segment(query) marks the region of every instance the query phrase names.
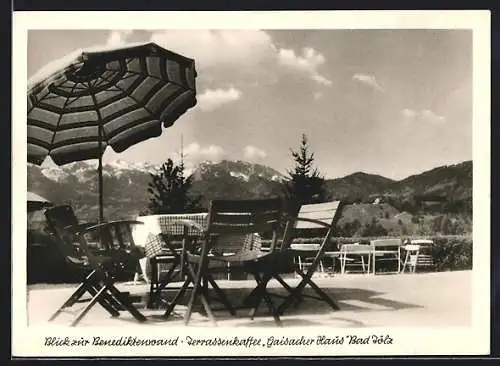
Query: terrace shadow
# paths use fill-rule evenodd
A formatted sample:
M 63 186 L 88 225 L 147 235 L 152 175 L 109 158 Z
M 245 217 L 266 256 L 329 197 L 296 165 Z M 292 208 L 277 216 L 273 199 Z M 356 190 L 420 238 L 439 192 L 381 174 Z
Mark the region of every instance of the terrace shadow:
M 336 314 L 343 311 L 357 311 L 361 312 L 382 311 L 393 311 L 402 309 L 419 308 L 423 306 L 415 304 L 393 300 L 389 298 L 389 294 L 358 288 L 328 288 L 323 289 L 327 295 L 338 302 L 340 310 L 335 312 L 326 302 L 310 298 L 306 298 L 295 306 L 290 306 L 286 311 L 284 315 L 302 315 L 325 314 L 329 313 Z M 250 309 L 240 309 L 243 299 L 250 293 L 249 289 L 228 288 L 223 290 L 226 295 L 233 306 L 238 309 L 238 317 L 247 315 Z M 270 292 L 276 296 L 272 296 L 275 307 L 280 304 L 288 293 L 285 289 L 271 289 Z M 211 305 L 216 313 L 217 317 L 224 317 L 224 313 L 231 317 L 228 312 L 221 309 L 221 304 L 217 301 L 210 301 Z M 269 316 L 267 306 L 262 302 L 257 313 L 257 317 L 261 315 Z M 189 292 L 187 292 L 175 308 L 187 306 L 189 299 Z M 306 288 L 303 294 L 317 296 L 311 289 Z M 203 308 L 198 300 L 194 307 L 194 311 L 198 311 Z M 168 291 L 166 298 L 171 298 L 175 293 L 175 291 Z M 210 293 L 212 299 L 216 297 L 212 289 Z

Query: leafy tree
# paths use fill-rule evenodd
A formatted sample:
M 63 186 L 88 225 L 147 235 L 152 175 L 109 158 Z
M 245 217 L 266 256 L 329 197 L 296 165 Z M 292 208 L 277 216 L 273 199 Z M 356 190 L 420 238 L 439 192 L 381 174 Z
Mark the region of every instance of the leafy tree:
M 284 190 L 285 196 L 287 200 L 289 212 L 295 212 L 302 204 L 306 204 L 324 202 L 329 199 L 325 184 L 324 178 L 317 169 L 313 167 L 314 159 L 314 155 L 310 150 L 306 135 L 302 134 L 301 144 L 298 151 L 291 150 L 292 156 L 295 162 L 295 166 L 293 170 L 287 171 L 290 179 L 285 184 Z
M 193 176 L 184 177 L 184 164 L 175 165 L 171 159 L 168 159 L 167 162 L 163 163 L 158 174 L 150 174 L 151 180 L 148 186 L 148 190 L 150 197 L 148 208 L 154 214 L 170 214 L 177 213 L 194 212 L 199 210 L 199 204 L 201 197 L 195 196 L 189 194 L 193 181 Z

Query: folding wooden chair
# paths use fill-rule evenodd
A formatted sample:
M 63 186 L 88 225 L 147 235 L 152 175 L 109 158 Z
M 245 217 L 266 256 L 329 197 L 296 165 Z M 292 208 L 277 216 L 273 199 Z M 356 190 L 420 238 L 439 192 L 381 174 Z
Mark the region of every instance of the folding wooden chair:
M 393 238 L 389 239 L 380 239 L 369 241 L 372 248 L 372 268 L 373 274 L 376 274 L 376 263 L 392 263 L 396 262 L 397 268 L 397 273 L 400 273 L 402 264 L 401 255 L 402 240 L 398 238 Z
M 96 225 L 92 224 L 79 224 L 71 206 L 63 205 L 48 209 L 45 213 L 49 227 L 53 233 L 67 261 L 74 264 L 88 268 L 88 274 L 74 292 L 50 318 L 49 321 L 53 321 L 61 312 L 77 303 L 85 293 L 89 293 L 91 298 L 87 305 L 81 310 L 72 322 L 70 326 L 76 326 L 95 304 L 99 303 L 113 318 L 120 315 L 119 311 L 124 309 L 131 313 L 140 322 L 147 320 L 133 305 L 127 294 L 119 291 L 114 285 L 116 277 L 126 271 L 134 272 L 136 268 L 138 259 L 130 228 L 134 224 L 141 224 L 141 222 L 124 220 L 104 223 Z M 98 238 L 93 244 L 86 239 L 86 234 L 97 234 Z
M 319 248 L 314 248 L 313 253 L 304 254 L 301 250 L 293 249 L 292 245 L 293 235 L 285 234 L 288 241 L 282 245 L 285 250 L 291 252 L 294 257 L 301 256 L 309 256 L 314 258 L 306 270 L 302 270 L 297 264 L 295 271 L 302 279 L 298 285 L 291 292 L 285 299 L 278 309 L 278 314 L 283 314 L 286 309 L 293 303 L 297 305 L 302 301 L 304 297 L 309 297 L 326 302 L 335 310 L 339 309 L 337 303 L 320 288 L 316 285 L 312 279 L 314 273 L 320 264 L 330 241 L 334 233 L 335 226 L 340 216 L 342 206 L 340 201 L 332 201 L 332 202 L 304 205 L 301 207 L 297 217 L 291 219 L 295 229 L 306 230 L 311 230 L 321 228 L 327 230 Z M 308 284 L 318 296 L 310 296 L 303 293 L 304 289 Z
M 281 325 L 280 319 L 267 290 L 267 283 L 283 269 L 281 265 L 283 257 L 281 252 L 275 250 L 278 238 L 283 205 L 279 199 L 263 199 L 261 200 L 215 200 L 210 203 L 209 214 L 207 226 L 203 227 L 196 223 L 188 220 L 183 221 L 184 226 L 198 229 L 204 235 L 199 245 L 192 245 L 191 250 L 185 250 L 187 273 L 187 279 L 164 314 L 165 318 L 170 315 L 180 298 L 192 282 L 193 286 L 185 318 L 185 325 L 189 323 L 195 301 L 199 297 L 208 316 L 216 324 L 210 303 L 209 285 L 213 288 L 218 301 L 224 305 L 224 309 L 229 311 L 232 316 L 236 315 L 235 309 L 225 294 L 215 281 L 213 275 L 221 272 L 226 273 L 229 264 L 233 273 L 239 270 L 252 275 L 258 284 L 252 293 L 244 302 L 248 306 L 254 308 L 251 313 L 252 319 L 262 299 L 263 299 L 278 325 Z M 239 248 L 235 248 L 229 240 L 220 240 L 224 237 L 238 236 L 265 232 L 272 233 L 273 237 L 270 251 L 264 252 L 256 248 L 249 248 L 245 241 L 239 241 Z M 293 268 L 290 264 L 288 272 L 293 272 Z M 225 256 L 224 249 L 231 253 Z M 287 263 L 293 263 L 291 256 Z

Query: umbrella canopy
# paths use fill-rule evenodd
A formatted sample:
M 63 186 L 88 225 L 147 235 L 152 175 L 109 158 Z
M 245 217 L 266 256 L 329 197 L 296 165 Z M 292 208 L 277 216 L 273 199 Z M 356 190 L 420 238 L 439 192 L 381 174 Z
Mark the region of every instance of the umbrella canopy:
M 89 159 L 99 159 L 98 171 L 99 175 L 99 220 L 103 221 L 102 170 L 102 156 L 108 144 L 115 152 L 121 152 L 135 144 L 153 137 L 161 136 L 162 126 L 169 127 L 189 109 L 196 105 L 196 90 L 195 83 L 196 73 L 194 60 L 164 49 L 153 43 L 148 43 L 119 49 L 95 50 L 70 55 L 64 61 L 64 66 L 37 76 L 30 80 L 27 98 L 28 110 L 27 118 L 28 162 L 40 165 L 48 155 L 58 165 Z
M 27 211 L 30 212 L 38 210 L 41 210 L 42 208 L 52 206 L 52 203 L 38 194 L 31 192 L 27 192 Z

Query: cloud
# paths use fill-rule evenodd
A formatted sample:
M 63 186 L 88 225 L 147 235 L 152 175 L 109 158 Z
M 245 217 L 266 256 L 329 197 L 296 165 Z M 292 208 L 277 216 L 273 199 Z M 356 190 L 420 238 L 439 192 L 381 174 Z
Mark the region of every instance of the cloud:
M 431 122 L 436 123 L 441 123 L 445 121 L 447 119 L 443 116 L 439 115 L 428 109 L 424 109 L 421 113 L 422 117 Z
M 256 63 L 267 57 L 272 56 L 273 49 L 271 38 L 266 32 L 259 30 L 166 30 L 164 31 L 154 32 L 151 37 L 152 41 L 163 47 L 196 60 L 197 68 L 201 69 L 230 64 L 240 64 Z
M 203 161 L 208 161 L 217 162 L 221 160 L 224 156 L 226 154 L 223 148 L 217 145 L 211 145 L 204 147 L 201 146 L 197 143 L 192 143 L 184 148 L 183 154 L 185 159 L 188 166 L 197 164 Z
M 373 75 L 357 73 L 353 75 L 352 79 L 365 85 L 369 86 L 378 91 L 383 91 L 383 89 L 378 83 L 375 76 Z
M 131 30 L 113 30 L 109 35 L 106 44 L 109 46 L 123 46 L 128 43 L 127 42 L 127 38 L 134 32 Z
M 151 33 L 151 41 L 161 46 L 190 58 L 194 58 L 196 62 L 196 68 L 201 71 L 199 77 L 211 82 L 211 87 L 215 81 L 235 85 L 238 81 L 249 79 L 250 83 L 258 80 L 268 83 L 275 82 L 276 76 L 285 68 L 307 76 L 316 83 L 331 86 L 331 81 L 318 73 L 317 68 L 326 62 L 324 56 L 312 48 L 304 48 L 299 56 L 292 49 L 281 49 L 274 44 L 270 35 L 262 30 L 164 30 Z
M 416 117 L 417 116 L 417 112 L 413 110 L 409 109 L 403 109 L 401 112 L 402 115 L 407 118 L 411 119 Z
M 234 87 L 231 87 L 227 89 L 207 89 L 202 93 L 197 96 L 197 99 L 200 109 L 206 111 L 210 111 L 215 109 L 225 104 L 239 100 L 242 96 L 242 92 Z
M 251 145 L 247 145 L 243 150 L 245 159 L 250 161 L 254 161 L 258 160 L 263 159 L 267 156 L 267 153 L 263 150 Z
M 320 99 L 323 97 L 323 93 L 321 92 L 317 92 L 313 94 L 314 98 L 315 99 L 317 100 Z
M 302 55 L 297 55 L 293 49 L 278 49 L 278 63 L 285 66 L 305 73 L 309 75 L 311 79 L 320 84 L 331 86 L 332 82 L 318 73 L 317 68 L 325 62 L 324 56 L 320 53 L 312 48 L 302 48 Z
M 416 111 L 411 109 L 404 109 L 400 112 L 405 118 L 410 119 L 417 119 L 421 121 L 424 121 L 432 123 L 441 123 L 445 121 L 446 117 L 439 115 L 432 111 L 428 109 L 424 109 L 420 111 Z

